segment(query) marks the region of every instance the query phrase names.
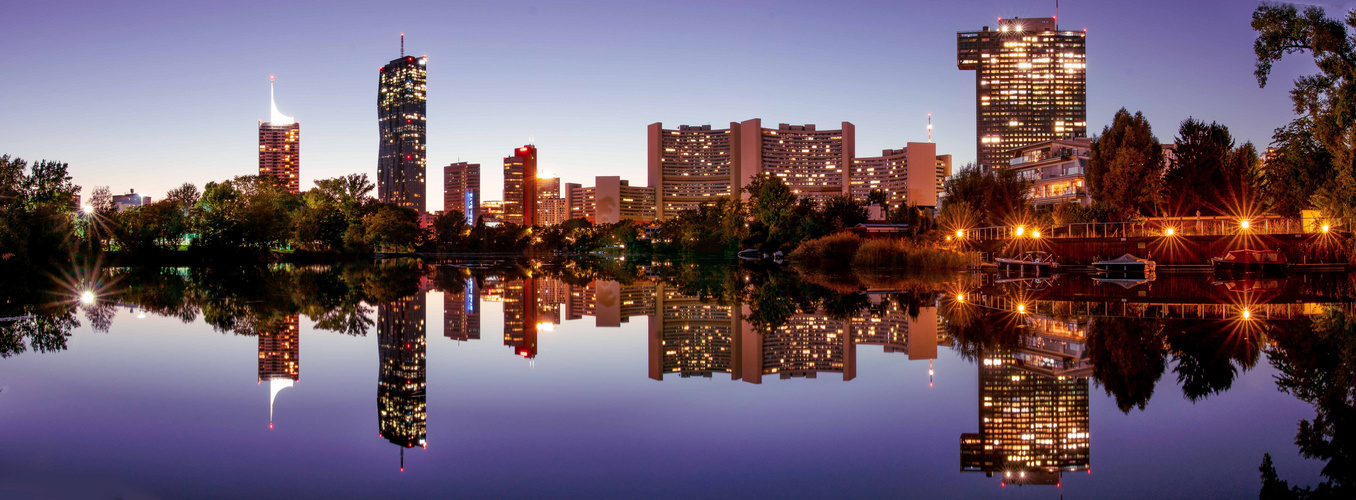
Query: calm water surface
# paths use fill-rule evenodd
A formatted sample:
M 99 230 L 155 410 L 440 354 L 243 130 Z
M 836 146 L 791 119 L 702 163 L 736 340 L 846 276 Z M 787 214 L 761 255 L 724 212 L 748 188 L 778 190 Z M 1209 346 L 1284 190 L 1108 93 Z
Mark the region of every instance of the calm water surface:
M 175 498 L 490 497 L 801 498 L 812 497 L 1025 498 L 1255 498 L 1263 453 L 1270 453 L 1282 478 L 1304 486 L 1319 483 L 1327 459 L 1305 459 L 1295 443 L 1299 422 L 1314 419 L 1322 404 L 1280 390 L 1290 379 L 1311 393 L 1324 390 L 1312 360 L 1332 356 L 1331 323 L 1349 309 L 1351 277 L 1331 275 L 1242 280 L 1201 274 L 1161 275 L 1149 283 L 1104 283 L 1077 274 L 1048 279 L 977 275 L 922 279 L 800 276 L 793 272 L 720 266 L 662 265 L 603 270 L 569 266 L 420 264 L 403 262 L 361 266 L 87 271 L 26 292 L 36 300 L 9 308 L 0 327 L 0 497 Z

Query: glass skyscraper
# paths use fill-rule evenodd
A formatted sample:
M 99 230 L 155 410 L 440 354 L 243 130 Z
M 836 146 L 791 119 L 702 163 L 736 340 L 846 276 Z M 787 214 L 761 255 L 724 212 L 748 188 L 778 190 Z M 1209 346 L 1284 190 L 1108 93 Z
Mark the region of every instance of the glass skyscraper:
M 378 196 L 380 201 L 416 209 L 421 213 L 426 212 L 426 65 L 427 57 L 401 56 L 380 69 L 378 110 L 380 141 L 378 171 Z

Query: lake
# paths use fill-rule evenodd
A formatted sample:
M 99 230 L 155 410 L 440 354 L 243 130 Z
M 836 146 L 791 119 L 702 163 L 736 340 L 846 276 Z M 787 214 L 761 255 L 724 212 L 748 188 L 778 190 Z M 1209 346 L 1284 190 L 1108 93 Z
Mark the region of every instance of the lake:
M 1353 278 L 1344 274 L 1269 276 L 1160 274 L 1151 281 L 1088 276 L 836 274 L 694 262 L 387 261 L 376 264 L 149 269 L 82 269 L 9 293 L 0 321 L 0 498 L 311 498 L 357 497 L 894 498 L 1250 498 L 1259 495 L 1263 454 L 1270 454 L 1280 478 L 1299 485 L 1351 481 L 1356 472 L 1323 468 L 1350 459 L 1349 445 L 1305 458 L 1296 439 L 1302 423 L 1324 414 L 1327 436 L 1351 433 L 1351 402 L 1339 397 L 1351 381 Z

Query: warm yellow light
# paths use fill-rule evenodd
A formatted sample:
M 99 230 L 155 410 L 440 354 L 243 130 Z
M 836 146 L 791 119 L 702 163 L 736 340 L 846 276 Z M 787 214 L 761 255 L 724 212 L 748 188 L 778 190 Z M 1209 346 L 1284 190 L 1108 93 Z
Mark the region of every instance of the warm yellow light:
M 86 290 L 80 296 L 80 301 L 85 304 L 92 304 L 95 300 L 95 296 L 92 291 Z
M 1021 304 L 1019 304 L 1017 308 L 1018 312 L 1021 313 L 1025 313 L 1025 305 Z
M 957 302 L 964 303 L 964 295 L 962 294 L 957 294 L 956 297 Z
M 951 236 L 947 236 L 946 239 L 948 241 L 952 241 L 952 237 Z
M 964 230 L 957 230 L 956 233 L 956 237 L 959 239 L 964 237 Z
M 82 205 L 82 210 L 85 214 L 89 214 L 93 213 L 94 209 L 94 208 L 90 203 L 86 203 Z M 1324 227 L 1326 233 L 1326 226 L 1327 228 L 1326 224 Z
M 1250 311 L 1246 308 L 1244 308 L 1242 312 L 1242 319 L 1247 320 L 1251 319 L 1250 318 Z
M 1250 221 L 1245 219 L 1240 221 L 1240 227 L 1243 229 L 1249 229 L 1250 225 Z
M 1025 226 L 1018 226 L 1016 230 L 1015 231 L 1016 236 L 1020 237 L 1024 234 L 1025 230 Z
M 1165 235 L 1168 236 L 1173 236 L 1175 233 L 1175 229 L 1170 227 L 1165 230 Z
M 1321 226 L 1321 230 L 1324 234 L 1325 233 L 1329 232 L 1330 228 L 1329 224 L 1326 223 Z
M 1033 230 L 1032 235 L 1032 237 L 1038 239 L 1041 237 L 1041 233 L 1037 230 Z

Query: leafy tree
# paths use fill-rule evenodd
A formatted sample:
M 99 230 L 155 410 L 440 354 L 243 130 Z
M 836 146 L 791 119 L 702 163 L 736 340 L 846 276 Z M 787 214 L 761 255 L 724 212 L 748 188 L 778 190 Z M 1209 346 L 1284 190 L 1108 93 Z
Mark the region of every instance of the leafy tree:
M 798 201 L 797 197 L 781 179 L 764 173 L 754 177 L 744 189 L 750 196 L 748 207 L 750 217 L 749 234 L 744 243 L 749 246 L 759 246 L 763 251 L 772 252 L 795 240 L 795 232 L 800 222 L 793 218 L 793 210 Z
M 373 247 L 380 250 L 409 251 L 419 242 L 420 230 L 417 211 L 411 208 L 392 205 L 383 205 L 372 214 L 364 217 L 363 224 L 366 242 Z
M 185 207 L 192 207 L 196 205 L 201 195 L 195 185 L 191 183 L 184 183 L 179 187 L 169 191 L 165 199 L 176 201 Z
M 469 234 L 471 227 L 467 224 L 465 214 L 457 210 L 447 210 L 433 218 L 433 227 L 435 240 L 440 246 L 447 247 L 462 244 L 465 236 Z
M 1110 396 L 1114 397 L 1120 410 L 1127 413 L 1134 408 L 1144 409 L 1152 396 L 1156 382 L 1160 379 L 1166 368 L 1166 358 L 1165 337 L 1161 327 L 1154 320 L 1135 318 L 1097 318 L 1088 327 L 1088 349 L 1094 377 Z
M 1101 134 L 1093 140 L 1089 162 L 1086 174 L 1091 197 L 1096 201 L 1110 204 L 1121 218 L 1133 218 L 1140 215 L 1153 215 L 1161 200 L 1164 161 L 1160 143 L 1153 134 L 1150 125 L 1139 111 L 1132 115 L 1123 107 L 1115 114 L 1112 124 L 1104 128 Z
M 1028 198 L 1030 194 L 1031 183 L 1018 177 L 1017 173 L 1011 169 L 999 169 L 984 171 L 974 164 L 970 164 L 958 170 L 945 185 L 945 205 L 962 202 L 971 209 L 970 215 L 974 216 L 973 224 L 965 227 L 994 226 L 1016 223 L 1029 216 L 1031 209 Z
M 72 183 L 67 164 L 43 160 L 30 165 L 24 160 L 4 155 L 0 157 L 0 262 L 18 264 L 26 269 L 34 265 L 47 265 L 69 257 L 75 250 L 76 237 L 74 221 L 74 196 L 81 189 Z
M 1301 216 L 1301 211 L 1310 208 L 1313 196 L 1321 190 L 1331 192 L 1333 155 L 1315 138 L 1312 121 L 1302 116 L 1284 127 L 1276 129 L 1273 139 L 1276 150 L 1273 157 L 1267 163 L 1265 176 L 1269 189 L 1265 190 L 1269 197 L 1266 202 L 1275 213 L 1293 217 Z
M 1280 147 L 1272 179 L 1282 179 L 1281 186 L 1299 189 L 1280 205 L 1287 211 L 1294 211 L 1296 203 L 1292 196 L 1313 192 L 1311 203 L 1332 215 L 1342 217 L 1356 216 L 1356 173 L 1352 170 L 1356 155 L 1356 88 L 1356 45 L 1348 29 L 1356 26 L 1356 16 L 1348 15 L 1344 21 L 1328 18 L 1321 7 L 1307 7 L 1301 12 L 1291 4 L 1263 4 L 1254 11 L 1251 26 L 1258 34 L 1254 44 L 1256 63 L 1255 73 L 1259 86 L 1265 87 L 1275 63 L 1292 54 L 1310 54 L 1320 72 L 1296 78 L 1290 93 L 1293 106 L 1298 117 L 1289 126 L 1277 130 L 1273 138 Z M 1306 152 L 1312 153 L 1315 142 L 1327 151 L 1325 155 L 1305 157 Z
M 1236 147 L 1228 128 L 1217 123 L 1206 124 L 1193 118 L 1189 118 L 1181 124 L 1179 134 L 1175 141 L 1175 156 L 1164 177 L 1167 192 L 1166 209 L 1174 216 L 1192 215 L 1198 211 L 1208 215 L 1237 215 L 1252 214 L 1260 211 L 1257 198 L 1260 178 L 1260 161 L 1251 143 Z

